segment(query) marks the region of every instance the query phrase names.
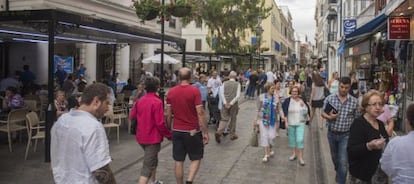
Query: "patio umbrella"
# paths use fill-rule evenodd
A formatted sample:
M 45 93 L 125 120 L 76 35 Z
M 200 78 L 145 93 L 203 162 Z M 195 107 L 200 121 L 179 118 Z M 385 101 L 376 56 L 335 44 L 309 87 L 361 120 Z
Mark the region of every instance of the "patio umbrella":
M 156 55 L 146 58 L 142 60 L 142 63 L 146 64 L 153 63 L 161 63 L 161 54 L 156 54 Z M 180 61 L 166 54 L 164 54 L 164 64 L 176 64 L 180 63 Z

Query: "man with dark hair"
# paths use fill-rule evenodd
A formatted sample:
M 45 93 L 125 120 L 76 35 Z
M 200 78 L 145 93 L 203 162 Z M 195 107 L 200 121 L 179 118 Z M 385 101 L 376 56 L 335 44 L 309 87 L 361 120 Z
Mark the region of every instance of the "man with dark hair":
M 357 111 L 358 103 L 357 99 L 349 94 L 349 90 L 351 86 L 351 79 L 348 77 L 341 77 L 339 81 L 339 89 L 338 93 L 332 94 L 325 98 L 322 114 L 323 118 L 327 119 L 328 127 L 328 133 L 327 135 L 329 143 L 331 154 L 332 160 L 335 167 L 336 173 L 336 179 L 337 183 L 341 184 L 345 184 L 348 170 L 347 147 L 349 135 L 350 127 L 352 123 L 357 116 Z
M 136 140 L 144 150 L 144 158 L 143 165 L 141 171 L 141 175 L 139 179 L 139 184 L 147 184 L 149 180 L 153 184 L 161 184 L 163 183 L 155 179 L 156 174 L 156 170 L 158 163 L 158 154 L 161 148 L 161 143 L 164 137 L 171 140 L 171 133 L 165 124 L 164 120 L 164 116 L 163 103 L 156 93 L 160 85 L 160 80 L 156 77 L 147 77 L 145 81 L 145 88 L 147 93 L 136 102 L 135 103 L 131 111 L 130 118 L 131 121 L 136 118 L 137 122 L 136 134 Z
M 191 70 L 187 68 L 181 68 L 179 71 L 180 84 L 174 87 L 168 92 L 167 99 L 167 123 L 170 128 L 174 117 L 172 131 L 173 155 L 175 162 L 175 175 L 177 184 L 183 184 L 183 166 L 186 156 L 188 155 L 191 162 L 189 168 L 186 184 L 192 184 L 192 183 L 199 168 L 204 154 L 204 145 L 208 144 L 209 137 L 208 133 L 206 117 L 202 103 L 200 91 L 194 86 L 190 85 L 191 77 Z
M 53 172 L 55 183 L 60 184 L 85 183 L 98 183 L 115 184 L 116 182 L 113 174 L 109 166 L 111 159 L 109 152 L 109 146 L 105 131 L 100 120 L 108 110 L 108 106 L 109 102 L 108 98 L 109 90 L 107 86 L 101 83 L 96 83 L 85 88 L 81 97 L 80 103 L 80 107 L 62 115 L 54 125 L 51 131 L 51 165 Z

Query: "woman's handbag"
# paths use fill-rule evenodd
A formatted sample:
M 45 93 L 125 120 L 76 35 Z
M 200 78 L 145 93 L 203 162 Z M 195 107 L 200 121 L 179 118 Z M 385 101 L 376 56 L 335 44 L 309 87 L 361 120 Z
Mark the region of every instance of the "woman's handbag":
M 379 163 L 378 166 L 374 174 L 371 179 L 371 184 L 388 184 L 388 177 L 385 172 L 381 169 L 381 165 Z
M 249 142 L 250 146 L 254 147 L 258 147 L 258 140 L 259 142 L 258 138 L 259 134 L 259 130 L 256 128 L 254 128 L 251 135 Z

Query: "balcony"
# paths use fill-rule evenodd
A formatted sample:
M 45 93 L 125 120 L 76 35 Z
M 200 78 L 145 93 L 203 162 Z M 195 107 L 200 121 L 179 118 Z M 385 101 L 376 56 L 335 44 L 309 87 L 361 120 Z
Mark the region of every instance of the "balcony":
M 330 42 L 337 41 L 337 32 L 332 32 L 328 33 L 328 41 Z
M 336 4 L 337 2 L 337 0 L 329 0 L 328 3 L 332 4 L 332 3 Z

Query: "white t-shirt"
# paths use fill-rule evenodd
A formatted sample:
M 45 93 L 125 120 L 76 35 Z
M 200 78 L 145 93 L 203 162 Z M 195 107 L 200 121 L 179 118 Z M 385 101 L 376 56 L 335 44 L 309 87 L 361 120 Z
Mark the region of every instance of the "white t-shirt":
M 51 165 L 53 172 L 55 183 L 60 184 L 97 184 L 98 182 L 93 175 L 92 172 L 110 163 L 111 159 L 109 152 L 109 146 L 105 131 L 101 123 L 90 113 L 80 110 L 71 110 L 71 111 L 61 116 L 51 129 Z
M 211 90 L 213 94 L 213 96 L 216 96 L 218 91 L 218 89 L 222 84 L 222 83 L 219 77 L 216 77 L 216 79 L 212 78 L 209 79 L 207 85 L 208 88 L 211 88 Z
M 266 73 L 267 79 L 267 83 L 273 83 L 274 80 L 274 76 L 273 72 L 269 71 Z

